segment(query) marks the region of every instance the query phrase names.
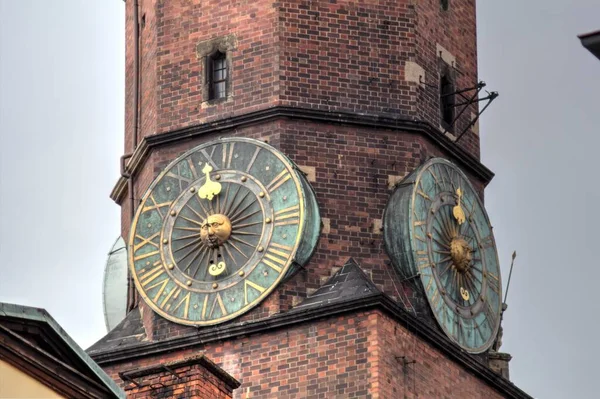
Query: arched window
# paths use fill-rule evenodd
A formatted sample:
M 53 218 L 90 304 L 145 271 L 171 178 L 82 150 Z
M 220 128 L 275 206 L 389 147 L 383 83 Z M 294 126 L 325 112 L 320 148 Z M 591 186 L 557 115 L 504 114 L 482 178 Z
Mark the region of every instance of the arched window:
M 209 88 L 208 97 L 209 100 L 227 98 L 227 83 L 228 75 L 226 54 L 219 51 L 207 56 L 207 80 Z

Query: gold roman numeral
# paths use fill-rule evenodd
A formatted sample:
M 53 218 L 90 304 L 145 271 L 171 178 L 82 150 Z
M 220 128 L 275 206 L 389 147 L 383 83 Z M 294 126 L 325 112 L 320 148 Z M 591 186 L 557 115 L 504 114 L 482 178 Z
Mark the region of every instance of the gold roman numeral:
M 281 272 L 282 268 L 286 265 L 293 249 L 292 247 L 287 246 L 275 243 L 272 243 L 265 254 L 263 260 L 263 262 L 278 272 Z
M 165 305 L 168 303 L 171 298 L 176 299 L 181 291 L 181 287 L 177 287 L 177 288 L 171 290 L 163 300 L 160 304 L 159 306 L 161 309 L 165 309 Z M 170 306 L 171 305 L 167 306 L 167 311 Z
M 203 304 L 202 313 L 202 320 L 206 320 L 206 313 L 208 301 L 208 296 L 210 295 L 205 295 Z
M 184 303 L 183 308 L 184 312 L 183 317 L 184 319 L 188 319 L 189 310 L 190 302 L 191 292 L 188 292 L 178 303 L 173 310 L 173 313 L 176 312 Z
M 221 317 L 225 316 L 228 314 L 226 309 L 222 298 L 221 297 L 220 293 L 217 293 L 213 302 L 211 311 L 210 312 L 209 316 L 212 320 L 217 303 L 218 304 L 221 311 Z
M 425 290 L 427 294 L 433 285 L 434 279 L 435 278 L 430 278 L 428 283 L 425 289 Z
M 493 246 L 494 244 L 494 242 L 492 234 L 489 235 L 481 240 L 480 243 L 481 247 L 484 248 L 488 248 Z
M 212 155 L 214 155 L 214 152 L 216 148 L 214 145 L 210 156 L 206 151 L 206 149 L 202 149 L 201 152 L 207 160 L 207 161 L 213 168 L 217 170 L 219 169 L 215 163 L 212 158 Z
M 186 161 L 189 167 L 193 177 L 193 180 L 196 180 L 198 177 L 198 173 L 191 157 L 187 157 Z
M 430 202 L 432 202 L 432 200 L 426 193 L 419 189 L 418 191 L 417 189 L 417 194 L 419 195 Z
M 416 239 L 425 243 L 427 243 L 427 240 L 423 237 L 416 234 L 414 235 L 415 239 Z
M 165 272 L 165 270 L 162 265 L 163 264 L 159 261 L 152 266 L 156 266 L 154 268 L 149 271 L 146 272 L 139 277 L 139 280 L 142 286 L 144 287 L 154 280 L 158 277 Z
M 274 226 L 294 225 L 299 224 L 300 216 L 299 205 L 295 205 L 275 212 L 274 217 Z
M 236 142 L 231 142 L 233 143 L 224 143 L 222 149 L 222 168 L 225 169 L 229 169 L 231 166 L 231 162 L 232 162 L 235 143 Z
M 416 250 L 417 260 L 417 264 L 420 271 L 423 268 L 427 268 L 431 266 L 430 261 L 428 254 L 428 251 L 424 250 L 418 250 L 417 252 Z
M 291 178 L 291 175 L 287 169 L 284 169 L 268 184 L 266 188 L 269 193 L 271 193 L 274 191 Z
M 495 293 L 499 295 L 500 293 L 500 284 L 498 276 L 490 272 L 487 272 L 487 274 L 490 278 L 487 280 L 490 287 Z
M 141 236 L 136 234 L 136 238 L 140 239 L 142 241 L 139 243 L 134 245 L 133 249 L 134 253 L 139 249 L 144 246 L 148 244 L 154 246 L 155 248 L 159 248 L 159 244 L 156 243 L 151 240 L 153 240 L 160 235 L 160 231 L 159 231 L 147 238 L 145 238 Z
M 152 204 L 144 206 L 142 212 L 145 212 L 150 211 L 156 209 L 160 216 L 164 217 L 160 209 L 161 208 L 170 206 L 172 202 L 170 200 L 169 202 L 157 203 L 154 198 L 151 194 L 146 203 L 147 203 L 152 200 Z
M 457 317 L 458 321 L 458 332 L 457 337 L 459 341 L 463 343 L 463 345 L 466 344 L 468 336 L 465 334 L 465 326 L 463 326 L 462 319 L 459 317 Z
M 261 149 L 260 147 L 257 147 L 246 169 L 246 172 L 249 173 Z
M 428 169 L 428 170 L 432 177 L 433 177 L 435 186 L 438 187 L 440 186 L 440 183 L 438 177 L 435 173 L 433 169 L 435 169 L 432 167 Z
M 148 291 L 159 286 L 161 287 L 159 289 L 152 300 L 156 303 L 162 294 L 170 280 L 167 274 L 165 276 L 164 280 L 162 280 L 150 286 L 145 287 L 146 291 Z
M 439 294 L 439 290 L 436 289 L 432 297 L 431 298 L 431 304 L 435 311 L 439 310 L 437 309 L 440 304 L 441 300 L 441 296 Z
M 137 255 L 139 256 L 134 256 L 133 260 L 136 261 L 144 259 L 155 255 L 159 254 L 159 253 L 158 249 L 157 251 L 153 251 L 143 254 Z
M 489 325 L 491 326 L 495 324 L 495 321 L 497 317 L 497 311 L 491 308 L 490 302 L 486 301 L 484 308 L 484 311 L 488 320 Z
M 178 174 L 176 174 L 171 171 L 169 171 L 165 176 L 171 177 L 176 179 L 180 181 L 180 182 L 184 182 L 188 184 L 186 186 L 194 180 L 185 177 Z M 189 165 L 193 167 L 193 164 L 190 160 Z M 192 173 L 195 173 L 195 169 L 196 168 L 192 169 Z
M 484 336 L 482 330 L 481 332 L 480 325 L 476 323 L 475 322 L 474 329 L 477 331 L 482 342 L 485 342 L 486 340 Z M 487 320 L 488 319 L 484 319 L 484 322 L 483 320 L 482 324 L 486 322 Z
M 418 264 L 418 268 L 419 272 L 427 271 L 431 268 L 431 264 L 427 262 L 422 263 Z
M 253 282 L 246 279 L 245 281 L 244 279 L 244 293 L 245 305 L 248 305 L 248 286 L 256 290 L 261 294 L 267 289 Z
M 180 192 L 191 184 L 195 180 L 198 178 L 198 174 L 191 158 L 189 156 L 188 158 L 179 163 L 173 168 L 164 176 L 167 176 L 176 179 L 178 184 L 178 192 Z M 192 175 L 192 178 L 185 177 L 181 172 L 184 165 L 187 165 Z

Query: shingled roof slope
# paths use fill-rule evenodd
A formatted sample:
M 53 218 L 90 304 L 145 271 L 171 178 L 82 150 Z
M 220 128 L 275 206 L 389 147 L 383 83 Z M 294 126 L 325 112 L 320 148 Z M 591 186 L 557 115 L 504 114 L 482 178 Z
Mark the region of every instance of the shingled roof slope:
M 146 335 L 141 318 L 139 308 L 135 308 L 126 315 L 126 316 L 116 327 L 86 350 L 87 354 L 92 354 L 96 352 L 101 352 L 107 350 L 117 349 L 120 347 L 127 346 L 141 342 L 146 339 Z
M 303 310 L 312 307 L 318 307 L 333 303 L 354 300 L 374 295 L 381 294 L 381 292 L 359 266 L 353 258 L 350 258 L 342 268 L 336 273 L 321 287 L 297 306 L 291 312 Z

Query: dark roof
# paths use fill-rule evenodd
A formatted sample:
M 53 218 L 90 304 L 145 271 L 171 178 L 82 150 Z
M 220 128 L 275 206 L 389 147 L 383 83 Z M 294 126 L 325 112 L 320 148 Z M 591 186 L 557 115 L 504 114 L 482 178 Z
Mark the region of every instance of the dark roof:
M 0 356 L 14 366 L 64 395 L 86 398 L 125 398 L 125 393 L 117 385 L 73 340 L 47 312 L 43 309 L 4 303 L 0 303 Z
M 582 45 L 586 48 L 595 56 L 600 60 L 600 30 L 584 34 L 578 36 L 581 41 Z
M 376 294 L 382 293 L 360 268 L 354 259 L 350 258 L 342 268 L 336 273 L 322 286 L 310 296 L 297 306 L 291 312 L 298 311 L 313 307 L 319 307 L 338 302 L 358 299 Z
M 308 308 L 318 307 L 333 303 L 346 301 L 381 293 L 351 257 L 342 268 L 336 273 L 320 288 L 290 312 L 303 311 Z M 92 355 L 100 352 L 116 350 L 147 341 L 146 336 L 140 316 L 139 308 L 135 308 L 127 314 L 126 318 L 105 336 L 88 348 L 87 352 Z
M 139 308 L 135 308 L 126 315 L 126 316 L 118 325 L 105 336 L 91 346 L 87 351 L 89 353 L 108 350 L 114 350 L 120 347 L 127 346 L 141 342 L 146 339 L 146 335 L 141 318 Z

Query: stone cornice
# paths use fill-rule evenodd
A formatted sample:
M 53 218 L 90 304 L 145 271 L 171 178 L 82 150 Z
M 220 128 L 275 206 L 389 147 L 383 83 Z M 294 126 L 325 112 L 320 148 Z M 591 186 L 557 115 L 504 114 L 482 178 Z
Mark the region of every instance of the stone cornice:
M 242 127 L 253 124 L 284 118 L 296 119 L 364 127 L 389 129 L 418 134 L 425 136 L 437 145 L 451 157 L 453 161 L 464 167 L 467 171 L 478 178 L 487 185 L 495 175 L 476 158 L 443 134 L 439 129 L 426 122 L 395 117 L 388 115 L 365 114 L 356 112 L 344 112 L 326 111 L 294 107 L 277 106 L 270 108 L 221 119 L 167 132 L 161 133 L 143 138 L 131 157 L 126 167 L 126 173 L 133 176 L 139 171 L 154 148 L 160 146 L 184 139 L 188 139 L 205 134 Z M 116 202 L 121 203 L 126 189 L 126 178 L 121 176 L 109 196 Z
M 236 323 L 218 327 L 199 329 L 197 333 L 156 342 L 135 344 L 112 350 L 91 352 L 89 354 L 99 365 L 104 366 L 121 362 L 129 362 L 133 359 L 150 356 L 158 356 L 162 354 L 178 350 L 205 345 L 212 342 L 267 332 L 276 329 L 283 328 L 298 324 L 360 311 L 381 310 L 407 329 L 427 342 L 454 361 L 495 389 L 507 398 L 524 398 L 531 399 L 531 397 L 513 384 L 482 364 L 475 358 L 447 339 L 444 335 L 405 311 L 395 302 L 385 294 L 377 293 L 355 300 L 331 303 L 316 308 L 298 309 L 275 315 L 265 319 Z
M 209 371 L 233 390 L 239 387 L 241 383 L 209 359 L 203 354 L 193 356 L 181 360 L 173 361 L 161 364 L 120 372 L 119 375 L 123 380 L 140 378 L 164 372 L 170 372 L 174 369 L 197 365 L 200 365 Z

